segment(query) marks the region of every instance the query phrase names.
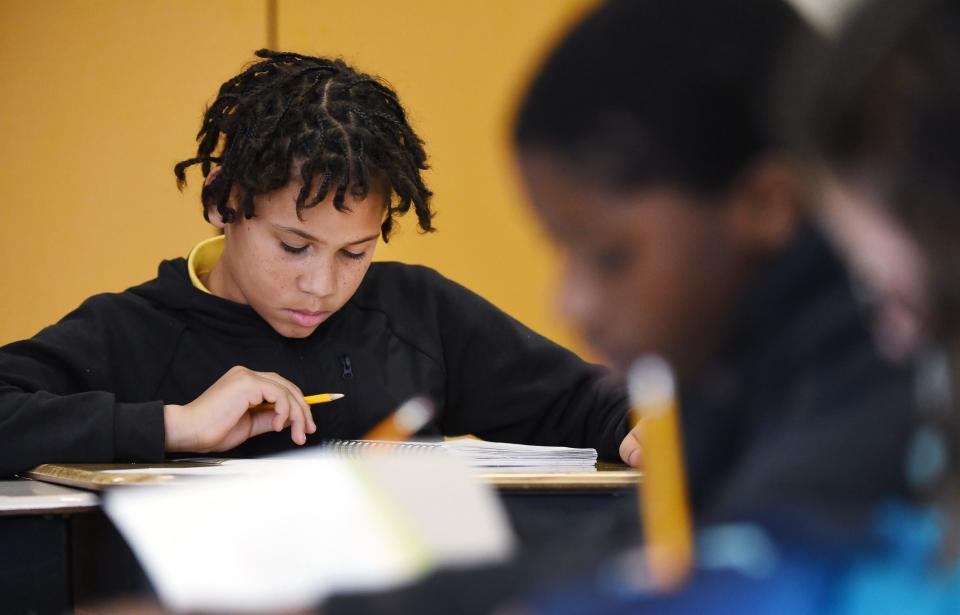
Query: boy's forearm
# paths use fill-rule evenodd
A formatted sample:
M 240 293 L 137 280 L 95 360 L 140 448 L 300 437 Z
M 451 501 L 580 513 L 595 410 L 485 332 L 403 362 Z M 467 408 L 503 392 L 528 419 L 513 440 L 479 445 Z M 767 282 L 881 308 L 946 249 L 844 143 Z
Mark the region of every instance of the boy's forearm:
M 32 393 L 7 388 L 0 393 L 0 476 L 8 477 L 43 463 L 108 463 L 120 461 L 159 461 L 163 459 L 163 431 L 162 404 L 158 402 L 134 403 L 118 403 L 112 393 L 93 391 L 61 396 L 41 391 Z

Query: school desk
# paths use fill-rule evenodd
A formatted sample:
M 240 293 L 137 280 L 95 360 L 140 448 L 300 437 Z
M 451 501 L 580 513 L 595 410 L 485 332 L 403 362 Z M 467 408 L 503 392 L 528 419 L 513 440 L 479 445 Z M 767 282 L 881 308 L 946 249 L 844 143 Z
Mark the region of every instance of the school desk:
M 19 481 L 0 481 L 0 613 L 62 613 L 71 605 L 72 588 L 71 561 L 71 515 L 97 510 L 100 501 L 97 494 L 40 482 L 23 480 Z
M 601 463 L 595 472 L 493 472 L 480 474 L 481 478 L 498 489 L 520 544 L 540 544 L 566 532 L 577 532 L 587 520 L 612 506 L 635 506 L 639 474 L 623 466 Z M 60 525 L 49 527 L 46 536 L 39 538 L 26 538 L 18 551 L 27 552 L 32 541 L 49 545 L 47 550 L 59 548 L 58 561 L 68 562 L 72 575 L 66 602 L 61 602 L 63 610 L 124 594 L 149 592 L 149 585 L 143 572 L 129 548 L 94 502 L 83 515 L 66 509 L 55 513 Z M 35 485 L 47 483 L 50 489 L 78 488 L 95 500 L 96 492 L 114 488 L 129 488 L 198 479 L 175 474 L 126 472 L 121 474 L 107 472 L 111 470 L 133 470 L 150 468 L 152 472 L 168 468 L 197 467 L 201 464 L 173 462 L 161 464 L 44 464 L 24 474 L 29 480 L 14 482 Z M 0 527 L 6 532 L 5 519 L 0 518 Z
M 519 493 L 545 493 L 549 492 L 606 494 L 635 489 L 640 476 L 638 472 L 621 465 L 599 462 L 596 466 L 596 471 L 571 471 L 565 472 L 530 470 L 514 471 L 481 470 L 478 474 L 479 478 L 502 492 Z M 25 473 L 24 476 L 33 480 L 96 491 L 126 486 L 166 484 L 198 478 L 175 473 L 177 469 L 207 467 L 212 464 L 182 461 L 148 464 L 43 464 Z M 119 469 L 124 473 L 115 473 Z

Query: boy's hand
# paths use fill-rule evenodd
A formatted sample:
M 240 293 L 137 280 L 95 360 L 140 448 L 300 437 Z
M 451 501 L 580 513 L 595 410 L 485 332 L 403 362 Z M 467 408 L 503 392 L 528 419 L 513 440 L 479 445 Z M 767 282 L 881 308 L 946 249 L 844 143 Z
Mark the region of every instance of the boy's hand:
M 305 444 L 307 433 L 315 433 L 316 427 L 311 412 L 302 392 L 297 386 L 275 373 L 256 372 L 240 366 L 232 368 L 192 402 L 184 406 L 164 405 L 165 437 L 166 450 L 172 452 L 217 452 L 232 449 L 252 437 L 270 431 L 280 431 L 287 426 L 291 426 L 291 437 L 295 444 Z M 265 402 L 273 405 L 254 408 Z
M 643 463 L 641 439 L 641 433 L 644 421 L 640 420 L 626 436 L 620 445 L 619 452 L 621 459 L 628 465 L 632 467 L 641 467 Z

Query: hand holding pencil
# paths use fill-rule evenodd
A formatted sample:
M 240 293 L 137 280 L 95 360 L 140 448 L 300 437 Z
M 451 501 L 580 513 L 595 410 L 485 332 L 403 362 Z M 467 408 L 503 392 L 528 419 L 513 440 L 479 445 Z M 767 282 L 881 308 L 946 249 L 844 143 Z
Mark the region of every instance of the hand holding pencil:
M 183 406 L 170 404 L 164 406 L 163 412 L 166 450 L 172 452 L 217 452 L 232 449 L 252 437 L 271 431 L 279 432 L 289 425 L 293 442 L 299 445 L 306 443 L 306 435 L 317 431 L 309 403 L 324 403 L 338 399 L 337 394 L 323 394 L 307 399 L 296 385 L 275 373 L 255 371 L 238 366 L 232 368 L 192 402 Z

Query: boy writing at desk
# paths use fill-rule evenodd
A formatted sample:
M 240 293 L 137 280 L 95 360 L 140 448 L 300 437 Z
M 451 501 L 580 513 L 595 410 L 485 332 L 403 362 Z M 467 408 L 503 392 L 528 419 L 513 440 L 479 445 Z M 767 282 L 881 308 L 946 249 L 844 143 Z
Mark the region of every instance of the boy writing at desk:
M 223 452 L 229 456 L 265 455 L 324 438 L 359 438 L 411 395 L 427 394 L 440 405 L 430 435 L 472 433 L 491 440 L 597 447 L 603 457 L 614 457 L 627 432 L 625 394 L 602 385 L 602 371 L 527 329 L 474 294 L 427 268 L 371 261 L 379 237 L 388 238 L 396 217 L 413 210 L 422 231 L 433 230 L 429 191 L 421 178 L 427 156 L 395 93 L 377 80 L 335 60 L 260 50 L 260 61 L 225 83 L 202 119 L 197 156 L 175 165 L 179 183 L 190 166 L 199 164 L 206 179 L 202 193 L 205 217 L 224 234 L 199 244 L 187 258 L 162 262 L 156 279 L 121 293 L 94 296 L 59 323 L 0 350 L 0 474 L 8 475 L 45 462 L 160 461 L 167 452 Z M 310 410 L 303 393 L 339 392 L 346 398 Z

